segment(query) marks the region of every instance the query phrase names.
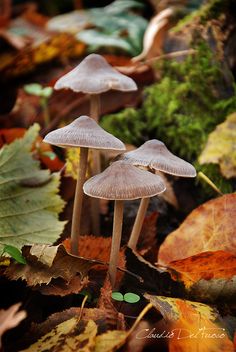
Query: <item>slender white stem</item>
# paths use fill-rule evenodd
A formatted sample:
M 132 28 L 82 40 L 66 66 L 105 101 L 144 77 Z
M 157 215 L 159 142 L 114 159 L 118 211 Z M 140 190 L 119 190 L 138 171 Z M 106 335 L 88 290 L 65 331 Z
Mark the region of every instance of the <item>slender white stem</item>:
M 100 210 L 99 199 L 95 198 L 91 199 L 91 207 L 92 229 L 92 234 L 95 235 L 100 235 Z M 100 113 L 100 95 L 98 94 L 92 94 L 94 95 L 90 95 L 90 117 L 91 117 L 97 122 L 98 122 Z M 99 174 L 101 171 L 101 167 L 100 154 L 99 150 L 93 149 L 92 152 L 92 158 L 93 162 L 92 167 L 92 176 Z
M 79 241 L 81 222 L 81 217 L 83 198 L 83 185 L 85 181 L 86 176 L 87 164 L 88 152 L 88 148 L 85 148 L 81 147 L 80 150 L 80 158 L 78 171 L 78 175 L 74 200 L 73 213 L 72 219 L 71 238 L 71 253 L 77 255 L 78 253 Z
M 134 224 L 131 234 L 128 244 L 129 247 L 135 250 L 137 245 L 138 240 L 141 232 L 144 220 L 147 210 L 149 203 L 150 199 L 149 197 L 147 198 L 142 198 Z
M 119 256 L 120 245 L 121 241 L 122 230 L 123 220 L 123 214 L 124 204 L 122 200 L 116 200 L 115 202 L 114 211 L 113 230 L 112 239 L 112 243 L 110 256 L 109 267 L 109 273 L 112 286 L 114 288 L 116 280 L 116 275 Z

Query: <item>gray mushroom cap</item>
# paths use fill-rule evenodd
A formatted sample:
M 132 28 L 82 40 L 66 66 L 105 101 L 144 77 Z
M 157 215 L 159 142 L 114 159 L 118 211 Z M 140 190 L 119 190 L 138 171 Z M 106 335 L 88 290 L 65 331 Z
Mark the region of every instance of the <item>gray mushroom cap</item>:
M 122 160 L 132 164 L 138 166 L 151 169 L 173 175 L 183 177 L 196 177 L 196 171 L 194 167 L 189 163 L 171 153 L 167 148 L 164 143 L 158 140 L 154 139 L 144 143 L 144 144 L 135 150 L 119 155 L 115 160 Z
M 55 130 L 47 134 L 44 139 L 44 142 L 54 145 L 62 147 L 83 147 L 99 149 L 125 150 L 125 146 L 120 140 L 104 130 L 91 118 L 87 116 L 81 116 L 68 125 L 64 127 Z
M 161 177 L 144 170 L 142 170 L 128 163 L 121 161 L 116 161 L 101 173 L 89 179 L 84 185 L 84 193 L 90 196 L 97 198 L 113 200 L 132 200 L 134 199 L 151 197 L 161 193 L 166 189 Z
M 124 75 L 119 72 L 110 65 L 107 62 L 103 57 L 97 54 L 90 54 L 75 68 L 71 71 L 59 79 L 56 83 L 54 87 L 57 90 L 66 88 L 74 91 L 75 92 L 82 92 L 88 94 L 99 94 L 107 91 L 112 89 L 126 92 L 131 91 L 137 90 L 137 85 L 131 78 Z

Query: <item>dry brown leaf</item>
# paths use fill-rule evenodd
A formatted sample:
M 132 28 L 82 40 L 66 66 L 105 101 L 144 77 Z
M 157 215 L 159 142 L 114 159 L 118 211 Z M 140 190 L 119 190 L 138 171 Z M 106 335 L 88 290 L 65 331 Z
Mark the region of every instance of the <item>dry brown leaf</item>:
M 234 350 L 232 341 L 228 337 L 225 327 L 218 322 L 220 318 L 218 312 L 212 309 L 211 307 L 201 303 L 188 301 L 179 299 L 160 296 L 153 296 L 146 294 L 144 295 L 162 315 L 168 324 L 165 333 L 165 335 L 169 334 L 168 340 L 169 346 L 169 352 L 187 352 L 191 351 L 212 352 L 233 352 Z M 155 330 L 151 332 L 155 334 Z M 147 336 L 149 334 L 145 332 Z
M 60 279 L 54 279 L 48 284 L 35 285 L 34 289 L 41 292 L 42 294 L 47 295 L 54 295 L 63 297 L 64 296 L 72 294 L 77 294 L 81 292 L 84 288 L 88 286 L 90 281 L 88 277 L 86 275 L 85 277 L 81 279 L 80 275 L 77 275 L 74 277 L 69 281 L 64 280 L 59 278 Z
M 67 252 L 63 245 L 56 246 L 40 245 L 35 245 L 31 247 L 27 246 L 23 247 L 23 254 L 26 259 L 27 263 L 26 265 L 13 264 L 8 267 L 5 273 L 8 278 L 15 280 L 20 279 L 25 280 L 29 286 L 32 286 L 44 284 L 49 284 L 54 279 L 61 278 L 69 283 L 75 276 L 80 275 L 81 280 L 86 276 L 90 268 L 98 264 L 96 261 L 74 256 Z
M 72 307 L 70 308 L 53 314 L 48 317 L 47 320 L 39 324 L 33 323 L 30 330 L 27 334 L 24 339 L 28 345 L 33 343 L 40 338 L 45 335 L 53 329 L 59 324 L 63 323 L 63 322 L 75 317 L 81 317 L 81 321 L 86 322 L 92 320 L 104 331 L 108 329 L 105 313 L 102 309 L 94 308 L 83 308 L 82 312 L 80 307 Z
M 177 230 L 168 235 L 166 239 L 160 248 L 158 260 L 159 264 L 167 264 L 172 261 L 188 257 L 207 251 L 213 251 L 222 250 L 236 255 L 236 233 L 235 229 L 236 209 L 236 194 L 228 194 L 218 198 L 208 201 L 194 210 L 189 215 Z
M 0 349 L 1 347 L 1 338 L 4 333 L 8 330 L 13 328 L 20 324 L 21 321 L 26 318 L 27 314 L 26 315 L 26 311 L 22 310 L 19 311 L 21 304 L 22 303 L 18 303 L 13 305 L 12 306 L 5 310 L 0 310 Z
M 101 292 L 100 297 L 98 303 L 98 309 L 99 309 L 103 310 L 106 317 L 106 322 L 107 320 L 108 327 L 113 328 L 120 330 L 125 330 L 125 323 L 124 316 L 122 313 L 118 312 L 112 302 L 112 287 L 108 276 L 107 276 L 103 286 L 101 289 Z

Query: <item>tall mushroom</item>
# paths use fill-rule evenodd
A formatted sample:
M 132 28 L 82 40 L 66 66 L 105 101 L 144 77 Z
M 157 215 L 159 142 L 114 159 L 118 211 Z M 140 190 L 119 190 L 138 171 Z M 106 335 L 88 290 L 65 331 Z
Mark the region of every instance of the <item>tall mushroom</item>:
M 135 166 L 143 168 L 153 172 L 159 171 L 176 176 L 185 177 L 196 177 L 196 171 L 194 167 L 189 163 L 171 153 L 167 148 L 164 143 L 158 140 L 154 139 L 144 143 L 143 145 L 136 149 L 136 150 L 119 155 L 116 159 L 124 161 L 130 163 Z M 142 198 L 140 205 L 135 221 L 128 244 L 129 247 L 135 249 L 137 244 L 142 227 L 144 219 L 148 206 L 150 198 Z
M 138 90 L 136 84 L 131 78 L 124 75 L 119 72 L 110 65 L 107 62 L 103 57 L 97 54 L 90 54 L 75 68 L 66 74 L 57 81 L 54 87 L 56 90 L 65 89 L 70 89 L 75 92 L 81 92 L 90 95 L 90 116 L 98 122 L 100 111 L 100 94 L 110 90 L 116 90 L 126 92 Z M 95 201 L 93 204 L 93 234 L 99 234 L 100 223 L 99 220 L 99 203 Z M 94 151 L 93 156 L 93 166 L 92 171 L 94 175 L 101 172 L 99 151 Z
M 104 130 L 91 118 L 87 116 L 81 116 L 68 125 L 53 131 L 46 135 L 44 139 L 44 142 L 61 147 L 80 147 L 80 158 L 74 203 L 72 220 L 71 241 L 71 250 L 73 254 L 78 254 L 78 246 L 80 231 L 80 224 L 82 207 L 83 197 L 83 185 L 85 181 L 87 165 L 88 149 L 91 148 L 96 149 L 125 150 L 125 146 L 120 140 Z
M 112 285 L 114 287 L 115 283 L 118 258 L 120 246 L 123 220 L 123 201 L 149 197 L 162 193 L 165 189 L 165 185 L 160 177 L 144 170 L 141 170 L 130 164 L 122 161 L 116 161 L 109 166 L 106 170 L 85 182 L 84 187 L 84 192 L 90 196 L 102 199 L 115 200 L 112 242 L 110 257 L 109 268 L 109 272 Z

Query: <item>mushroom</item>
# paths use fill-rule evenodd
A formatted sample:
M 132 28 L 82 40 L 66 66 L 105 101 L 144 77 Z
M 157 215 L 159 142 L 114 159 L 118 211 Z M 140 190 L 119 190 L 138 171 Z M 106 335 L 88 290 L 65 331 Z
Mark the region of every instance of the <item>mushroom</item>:
M 54 87 L 56 90 L 63 89 L 70 89 L 75 92 L 81 92 L 90 95 L 90 116 L 98 121 L 100 110 L 100 94 L 111 89 L 126 92 L 138 90 L 136 84 L 131 78 L 120 73 L 110 65 L 107 62 L 103 57 L 97 54 L 90 54 L 76 67 L 57 81 Z M 93 234 L 99 234 L 99 203 L 95 201 L 92 205 L 93 209 Z M 93 165 L 92 170 L 94 176 L 101 171 L 100 162 L 100 156 L 98 151 L 94 151 L 93 156 Z
M 97 120 L 99 116 L 100 94 L 111 89 L 126 92 L 137 90 L 137 85 L 131 78 L 124 75 L 119 72 L 110 65 L 107 62 L 103 57 L 97 54 L 90 54 L 75 68 L 57 81 L 54 87 L 56 90 L 63 89 L 70 89 L 75 92 L 81 92 L 90 95 L 90 116 Z
M 189 163 L 171 153 L 167 148 L 164 143 L 158 140 L 154 139 L 149 141 L 148 141 L 135 150 L 120 155 L 114 160 L 122 160 L 131 164 L 148 170 L 154 172 L 159 171 L 176 176 L 185 177 L 196 177 L 196 171 L 194 167 Z M 135 221 L 128 244 L 129 247 L 135 249 L 137 244 L 142 227 L 144 219 L 148 206 L 150 198 L 142 198 L 140 205 Z
M 113 288 L 115 284 L 118 258 L 120 246 L 123 220 L 123 200 L 131 200 L 141 198 L 151 197 L 165 191 L 165 186 L 161 178 L 147 171 L 139 169 L 132 165 L 123 161 L 116 161 L 109 166 L 106 170 L 85 182 L 83 189 L 84 189 L 84 193 L 93 197 L 110 200 L 115 200 L 112 242 L 109 266 L 109 274 Z
M 75 194 L 72 220 L 71 241 L 71 250 L 73 254 L 78 254 L 78 243 L 80 232 L 80 225 L 83 196 L 83 185 L 85 181 L 87 165 L 88 152 L 89 148 L 98 149 L 125 150 L 125 146 L 120 140 L 104 130 L 91 118 L 87 116 L 81 116 L 65 127 L 54 130 L 45 136 L 44 142 L 61 147 L 80 147 L 80 159 L 78 171 L 78 175 Z

